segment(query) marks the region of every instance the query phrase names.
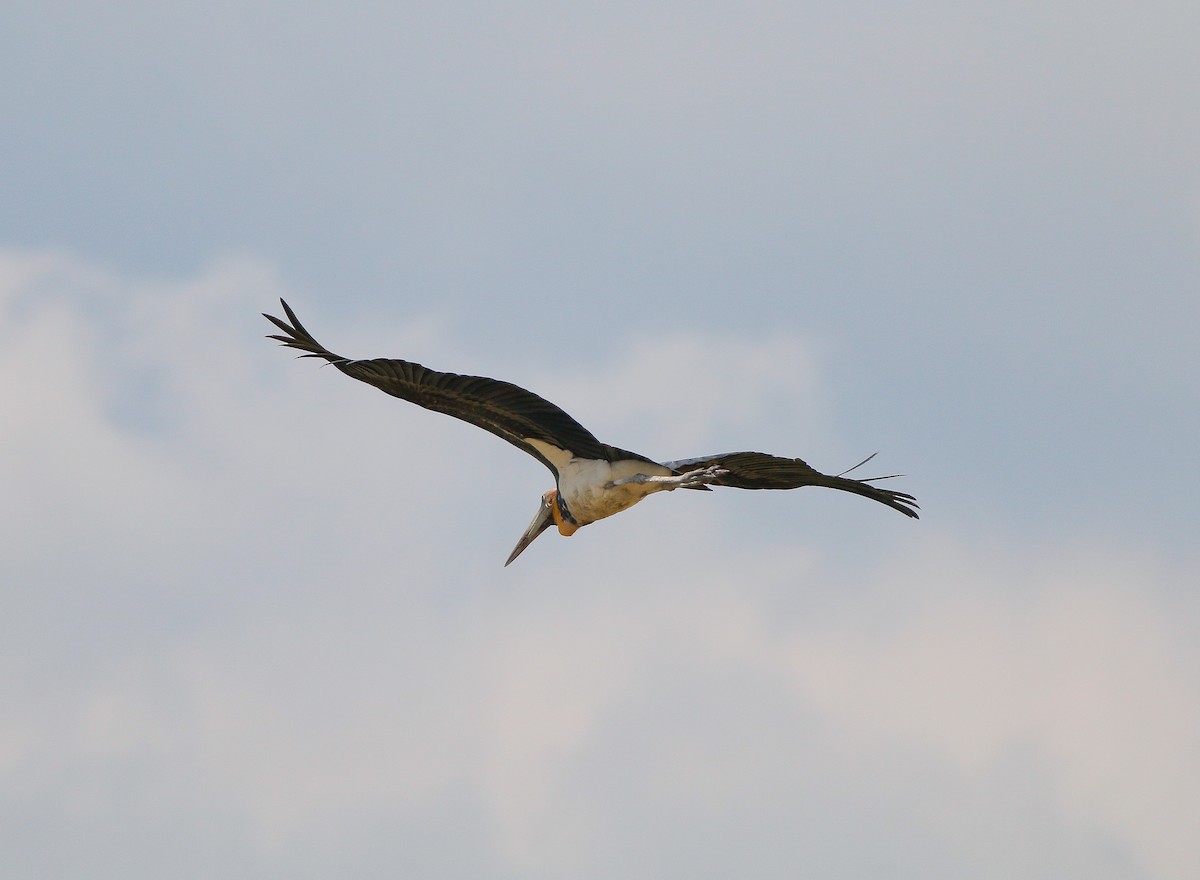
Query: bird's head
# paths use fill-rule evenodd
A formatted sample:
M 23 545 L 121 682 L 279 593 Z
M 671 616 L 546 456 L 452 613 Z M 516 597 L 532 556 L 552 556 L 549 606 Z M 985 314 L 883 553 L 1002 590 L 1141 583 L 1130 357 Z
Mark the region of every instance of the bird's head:
M 539 535 L 553 524 L 557 526 L 561 535 L 570 536 L 579 528 L 578 524 L 565 515 L 556 489 L 551 489 L 542 495 L 538 511 L 533 520 L 523 534 L 506 562 L 505 567 L 516 559 Z

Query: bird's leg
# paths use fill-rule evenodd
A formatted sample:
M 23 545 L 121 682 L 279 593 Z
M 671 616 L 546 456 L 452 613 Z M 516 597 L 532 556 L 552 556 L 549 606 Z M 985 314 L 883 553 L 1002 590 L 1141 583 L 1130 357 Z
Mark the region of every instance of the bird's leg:
M 677 488 L 689 488 L 704 485 L 715 482 L 730 472 L 715 465 L 707 468 L 696 469 L 679 475 L 665 476 L 648 475 L 641 473 L 611 481 L 605 484 L 606 489 L 628 484 L 653 484 L 663 490 L 672 491 Z
M 709 467 L 689 471 L 675 478 L 678 482 L 676 487 L 690 488 L 716 482 L 722 477 L 730 473 L 729 470 L 714 465 Z

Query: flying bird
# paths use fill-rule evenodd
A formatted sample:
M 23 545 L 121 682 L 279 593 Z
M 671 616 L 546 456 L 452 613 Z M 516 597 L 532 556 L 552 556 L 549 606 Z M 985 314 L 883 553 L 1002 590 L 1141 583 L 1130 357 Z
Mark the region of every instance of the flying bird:
M 850 492 L 879 502 L 916 519 L 918 506 L 913 495 L 878 487 L 871 483 L 891 477 L 856 479 L 820 473 L 800 459 L 755 452 L 735 452 L 659 463 L 642 455 L 605 444 L 558 406 L 519 386 L 495 379 L 434 371 L 419 364 L 399 359 L 351 360 L 324 348 L 303 326 L 287 303 L 280 299 L 288 321 L 263 313 L 284 334 L 267 336 L 310 357 L 324 359 L 345 374 L 399 398 L 470 423 L 500 437 L 542 462 L 554 474 L 556 486 L 542 494 L 537 514 L 504 564 L 509 565 L 544 531 L 554 524 L 562 536 L 570 536 L 582 527 L 625 510 L 652 493 L 680 488 L 709 491 L 711 486 L 751 489 L 793 489 L 805 486 L 822 486 Z

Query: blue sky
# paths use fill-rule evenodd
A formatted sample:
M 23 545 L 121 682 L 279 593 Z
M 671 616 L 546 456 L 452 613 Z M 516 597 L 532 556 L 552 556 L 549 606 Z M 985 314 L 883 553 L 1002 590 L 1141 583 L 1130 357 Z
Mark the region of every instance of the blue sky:
M 9 4 L 0 15 L 0 362 L 1 694 L 0 845 L 15 876 L 250 876 L 607 877 L 611 876 L 1192 877 L 1200 865 L 1194 792 L 1200 785 L 1200 558 L 1195 547 L 1200 380 L 1200 66 L 1192 47 L 1200 16 L 1189 3 L 648 4 L 459 4 L 439 11 L 403 4 Z M 322 342 L 350 356 L 389 356 L 516 381 L 558 402 L 606 441 L 664 459 L 755 447 L 837 471 L 869 454 L 923 503 L 920 523 L 834 492 L 671 494 L 566 539 L 544 536 L 507 570 L 500 567 L 549 481 L 543 467 L 480 431 L 406 406 L 276 349 L 261 338 L 282 294 Z

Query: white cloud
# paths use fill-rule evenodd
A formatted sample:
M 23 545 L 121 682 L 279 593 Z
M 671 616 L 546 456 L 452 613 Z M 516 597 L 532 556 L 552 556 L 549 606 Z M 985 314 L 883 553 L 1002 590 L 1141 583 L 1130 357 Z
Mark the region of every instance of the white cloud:
M 632 321 L 627 328 L 612 328 L 630 335 L 611 363 L 602 364 L 587 375 L 547 375 L 545 395 L 556 400 L 571 401 L 573 413 L 605 440 L 663 459 L 676 459 L 745 448 L 746 424 L 802 425 L 808 434 L 818 431 L 825 417 L 819 396 L 818 347 L 811 341 L 791 332 L 776 332 L 762 339 L 724 338 L 710 334 L 673 332 L 668 327 L 653 335 L 653 329 Z
M 951 545 L 900 578 L 901 588 L 923 591 L 940 584 L 940 594 L 881 627 L 797 638 L 792 656 L 796 675 L 806 694 L 858 741 L 892 740 L 939 754 L 968 779 L 994 772 L 1014 749 L 1030 749 L 1047 765 L 1058 809 L 1106 832 L 1138 853 L 1149 876 L 1184 877 L 1197 866 L 1197 853 L 1183 846 L 1200 817 L 1193 793 L 1200 784 L 1200 759 L 1191 745 L 1200 735 L 1194 670 L 1200 659 L 1188 629 L 1172 619 L 1175 613 L 1195 614 L 1194 600 L 1178 601 L 1197 572 L 1169 572 L 1150 559 L 1126 556 L 1112 550 L 1068 553 L 1056 557 L 1008 559 Z M 1163 602 L 1163 590 L 1177 600 Z
M 799 864 L 822 876 L 1191 876 L 1200 863 L 1192 842 L 1200 774 L 1194 562 L 1165 562 L 1156 551 L 1081 544 L 1031 551 L 994 536 L 913 531 L 910 546 L 847 573 L 817 546 L 768 536 L 752 546 L 733 540 L 711 498 L 657 498 L 570 542 L 547 536 L 509 570 L 498 566 L 538 489 L 511 450 L 467 427 L 392 402 L 309 362 L 292 363 L 260 338 L 280 283 L 254 260 L 221 262 L 191 281 L 132 282 L 61 257 L 8 254 L 0 262 L 3 529 L 0 697 L 0 812 L 14 820 L 0 836 L 18 876 L 76 876 L 86 869 L 131 877 L 188 874 L 472 876 L 794 876 Z M 658 387 L 699 380 L 710 394 L 650 428 L 665 445 L 722 433 L 705 408 L 759 421 L 773 398 L 819 399 L 821 378 L 811 346 L 784 334 L 760 342 L 694 335 L 624 343 L 614 369 L 635 391 L 610 403 L 604 382 L 583 372 L 544 392 L 584 404 L 602 420 L 657 418 Z M 475 514 L 465 510 L 474 479 L 498 488 Z M 421 350 L 454 353 L 425 323 Z

